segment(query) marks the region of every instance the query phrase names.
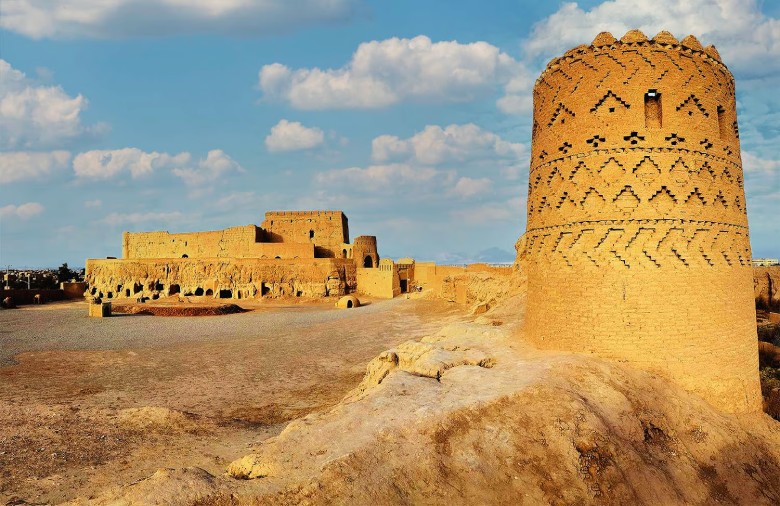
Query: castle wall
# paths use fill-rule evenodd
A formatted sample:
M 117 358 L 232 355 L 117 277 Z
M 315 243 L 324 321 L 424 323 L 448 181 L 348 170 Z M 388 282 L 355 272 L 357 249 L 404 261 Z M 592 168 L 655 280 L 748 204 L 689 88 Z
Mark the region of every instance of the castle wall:
M 589 46 L 581 46 L 550 62 L 535 85 L 532 154 L 529 184 L 527 232 L 516 245 L 528 277 L 529 290 L 525 329 L 526 337 L 539 347 L 584 352 L 627 362 L 666 376 L 729 411 L 755 411 L 760 409 L 754 302 L 752 295 L 752 273 L 735 103 L 734 79 L 712 47 L 705 49 L 691 36 L 680 42 L 664 31 L 651 41 L 635 30 L 619 41 L 603 33 Z
M 350 243 L 347 218 L 342 211 L 276 211 L 274 212 L 267 212 L 261 226 L 264 231 L 264 240 L 273 243 L 309 243 L 316 244 L 315 256 L 319 258 L 343 258 L 343 245 Z
M 183 233 L 171 233 L 163 231 L 134 233 L 126 232 L 123 236 L 123 259 L 178 258 L 256 258 L 314 258 L 314 245 L 308 241 L 297 243 L 286 242 L 282 243 L 256 242 L 263 239 L 263 230 L 253 225 L 249 225 L 214 231 Z
M 107 298 L 147 297 L 156 298 L 177 294 L 186 295 L 210 295 L 216 298 L 220 296 L 239 299 L 247 298 L 293 296 L 311 297 L 340 296 L 355 289 L 356 279 L 355 267 L 351 261 L 340 259 L 258 259 L 177 258 L 173 259 L 88 259 L 86 265 L 86 280 L 93 294 Z
M 380 298 L 392 298 L 401 294 L 400 280 L 396 265 L 390 260 L 383 260 L 379 267 L 375 268 L 367 268 L 359 267 L 356 269 L 357 273 L 357 288 L 359 293 L 365 295 Z

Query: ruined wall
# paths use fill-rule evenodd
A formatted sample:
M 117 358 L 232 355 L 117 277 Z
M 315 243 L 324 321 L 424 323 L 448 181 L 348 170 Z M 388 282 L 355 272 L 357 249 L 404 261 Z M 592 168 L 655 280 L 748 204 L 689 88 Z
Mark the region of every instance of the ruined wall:
M 357 273 L 357 288 L 359 293 L 365 295 L 380 298 L 392 298 L 401 294 L 400 282 L 397 267 L 390 259 L 384 259 L 377 268 L 367 268 L 359 267 L 356 269 Z
M 483 263 L 476 263 L 463 266 L 445 265 L 438 265 L 432 262 L 416 262 L 414 272 L 414 282 L 423 287 L 432 289 L 435 295 L 440 296 L 444 293 L 445 288 L 445 284 L 451 283 L 453 279 L 466 274 L 471 274 L 482 273 L 500 277 L 512 275 L 513 270 L 512 266 L 494 266 Z
M 349 243 L 348 220 L 342 211 L 274 211 L 265 213 L 265 219 L 260 226 L 264 231 L 264 240 L 270 242 L 284 242 L 311 243 L 316 245 L 315 256 L 322 258 L 342 258 L 343 245 Z
M 640 31 L 630 31 L 618 42 L 609 34 L 600 34 L 590 46 L 580 46 L 551 61 L 535 84 L 533 136 L 527 214 L 527 232 L 518 243 L 518 253 L 528 274 L 528 302 L 524 334 L 539 347 L 579 351 L 628 362 L 667 376 L 724 409 L 737 412 L 760 410 L 760 401 L 751 262 L 736 113 L 734 79 L 712 46 L 705 49 L 690 35 L 680 43 L 665 31 L 649 41 Z
M 164 231 L 133 233 L 126 232 L 123 236 L 123 259 L 180 258 L 314 258 L 314 245 L 306 241 L 302 243 L 278 243 L 256 242 L 263 239 L 263 231 L 254 225 L 249 225 L 214 231 L 183 233 L 171 233 Z
M 378 254 L 377 244 L 377 240 L 375 236 L 358 236 L 354 241 L 352 248 L 352 257 L 358 267 L 377 267 L 379 264 L 380 258 Z M 370 266 L 367 260 L 367 258 L 370 258 Z
M 93 294 L 107 298 L 146 297 L 157 298 L 176 294 L 198 296 L 206 296 L 241 299 L 245 298 L 294 296 L 309 297 L 340 296 L 355 289 L 356 278 L 354 265 L 351 261 L 340 259 L 292 259 L 288 260 L 260 259 L 179 259 L 97 260 L 91 259 L 86 262 L 86 279 Z
M 753 268 L 754 285 L 754 297 L 758 306 L 775 311 L 780 311 L 780 266 L 770 266 L 768 267 L 757 267 Z

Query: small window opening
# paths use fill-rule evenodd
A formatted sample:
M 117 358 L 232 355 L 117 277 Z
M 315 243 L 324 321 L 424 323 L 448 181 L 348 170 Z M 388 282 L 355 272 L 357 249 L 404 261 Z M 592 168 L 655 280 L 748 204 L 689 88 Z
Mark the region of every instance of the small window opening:
M 187 254 L 183 254 L 182 257 L 183 258 L 188 258 L 188 255 Z
M 228 289 L 221 289 L 219 292 L 219 298 L 232 298 L 232 291 Z
M 309 238 L 312 239 L 314 238 L 315 232 L 312 230 L 310 230 L 309 233 Z
M 347 303 L 347 308 L 353 308 L 353 304 L 352 300 L 348 300 Z
M 720 139 L 723 140 L 727 138 L 728 132 L 728 128 L 725 117 L 725 108 L 719 105 L 717 109 L 717 114 L 719 131 Z
M 371 256 L 366 256 L 364 260 L 364 267 L 367 268 L 372 268 L 373 266 L 373 260 Z
M 645 106 L 645 115 L 646 127 L 651 128 L 662 128 L 662 122 L 661 95 L 656 89 L 649 89 L 644 98 Z
M 206 296 L 212 296 L 214 295 L 214 291 L 211 289 L 207 289 L 205 293 Z
M 197 287 L 194 293 L 195 296 L 202 296 L 204 295 L 204 291 L 203 288 L 199 287 Z

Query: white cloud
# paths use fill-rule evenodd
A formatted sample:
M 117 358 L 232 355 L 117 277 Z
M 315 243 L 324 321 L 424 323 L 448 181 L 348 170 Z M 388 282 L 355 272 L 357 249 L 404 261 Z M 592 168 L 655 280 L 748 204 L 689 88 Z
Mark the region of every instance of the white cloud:
M 181 167 L 188 164 L 191 157 L 189 153 L 185 152 L 176 155 L 154 152 L 148 153 L 136 148 L 125 148 L 113 150 L 94 150 L 78 154 L 73 161 L 74 172 L 78 178 L 89 179 L 109 179 L 127 171 L 134 178 L 146 176 L 159 169 Z
M 17 206 L 15 205 L 7 205 L 1 208 L 0 209 L 0 218 L 18 218 L 24 220 L 26 220 L 34 216 L 41 214 L 45 209 L 42 205 L 36 202 L 29 202 Z
M 401 139 L 395 136 L 383 135 L 372 140 L 372 160 L 379 162 L 385 162 L 391 160 L 411 160 L 428 165 L 436 165 L 447 162 L 458 162 L 481 159 L 499 160 L 497 159 L 516 160 L 525 156 L 525 148 L 523 144 L 508 142 L 496 134 L 485 130 L 474 124 L 453 125 L 444 128 L 434 125 L 428 125 L 420 132 L 407 139 Z
M 503 202 L 493 202 L 487 203 L 471 208 L 461 208 L 451 211 L 451 216 L 460 222 L 472 225 L 479 225 L 504 221 L 519 221 L 525 211 L 525 198 L 521 197 L 515 197 Z
M 317 174 L 316 181 L 321 184 L 336 186 L 340 185 L 348 187 L 358 191 L 375 191 L 380 190 L 389 191 L 393 188 L 402 185 L 427 183 L 441 176 L 448 174 L 430 167 L 424 168 L 416 167 L 406 164 L 389 164 L 387 165 L 373 165 L 366 168 L 353 167 L 328 171 Z
M 492 188 L 492 181 L 487 178 L 481 178 L 475 179 L 468 177 L 461 177 L 452 189 L 450 193 L 463 198 L 467 198 L 486 193 Z
M 742 153 L 743 165 L 745 178 L 746 194 L 749 200 L 753 197 L 780 193 L 780 160 L 764 159 L 746 151 Z
M 121 213 L 111 213 L 97 222 L 102 223 L 112 226 L 127 225 L 135 225 L 149 223 L 160 223 L 164 224 L 182 222 L 186 217 L 179 211 L 175 212 Z
M 108 126 L 101 124 L 87 127 L 81 123 L 81 114 L 87 105 L 87 100 L 81 95 L 74 97 L 70 96 L 59 86 L 38 85 L 22 72 L 12 67 L 7 61 L 0 59 L 0 149 L 32 148 L 37 149 L 58 146 L 85 136 L 98 134 L 106 130 Z
M 312 149 L 322 145 L 324 141 L 324 133 L 321 129 L 314 127 L 305 127 L 299 122 L 291 122 L 285 119 L 281 119 L 271 130 L 270 134 L 265 139 L 266 148 L 271 152 L 280 152 Z
M 175 168 L 173 170 L 174 175 L 181 178 L 187 185 L 194 186 L 200 186 L 212 183 L 231 172 L 244 172 L 244 169 L 233 159 L 221 150 L 210 150 L 205 159 L 199 160 L 195 167 Z
M 219 208 L 230 208 L 236 206 L 241 206 L 250 204 L 257 201 L 258 198 L 255 192 L 251 191 L 249 192 L 232 192 L 220 198 L 215 202 L 215 206 Z
M 394 38 L 360 44 L 349 63 L 337 69 L 306 68 L 293 70 L 279 63 L 264 66 L 259 73 L 259 87 L 267 98 L 286 100 L 295 108 L 308 110 L 359 108 L 379 108 L 405 101 L 468 101 L 493 92 L 498 86 L 506 85 L 525 73 L 524 66 L 491 44 L 481 41 L 462 45 L 455 41 L 433 42 L 426 35 L 409 39 Z
M 506 114 L 529 115 L 533 109 L 533 98 L 529 90 L 525 90 L 527 92 L 522 94 L 514 93 L 509 93 L 499 99 L 496 104 L 500 111 Z M 518 90 L 518 92 L 523 91 L 523 90 Z
M 0 27 L 37 39 L 46 37 L 59 38 L 93 37 L 104 38 L 209 33 L 233 35 L 261 35 L 279 33 L 310 24 L 342 21 L 354 16 L 360 4 L 358 0 L 102 0 L 3 0 L 3 15 L 0 19 Z
M 643 0 L 608 0 L 588 10 L 580 8 L 576 2 L 565 2 L 558 11 L 535 25 L 529 38 L 524 44 L 525 52 L 532 57 L 541 56 L 549 58 L 579 44 L 588 43 L 601 31 L 610 31 L 617 39 L 630 29 L 639 28 L 650 38 L 662 30 L 668 30 L 680 39 L 692 33 L 705 44 L 715 44 L 727 65 L 736 70 L 751 74 L 777 70 L 780 66 L 780 20 L 763 15 L 756 0 L 657 0 L 650 2 Z
M 41 179 L 51 176 L 54 172 L 66 169 L 70 161 L 71 155 L 68 151 L 54 151 L 50 152 L 0 152 L 0 183 L 4 184 L 31 179 Z
M 84 207 L 89 208 L 98 208 L 102 206 L 102 200 L 98 199 L 94 200 L 89 200 L 84 202 Z

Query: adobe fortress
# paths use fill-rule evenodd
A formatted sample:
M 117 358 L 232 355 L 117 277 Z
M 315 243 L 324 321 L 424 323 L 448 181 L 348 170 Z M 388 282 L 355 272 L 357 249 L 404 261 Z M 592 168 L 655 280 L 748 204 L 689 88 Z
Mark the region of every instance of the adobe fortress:
M 392 298 L 401 292 L 397 266 L 390 260 L 380 260 L 375 236 L 359 236 L 350 244 L 347 216 L 341 211 L 284 211 L 267 212 L 261 226 L 249 225 L 215 231 L 172 234 L 164 231 L 123 234 L 122 259 L 88 259 L 86 263 L 86 279 L 92 295 L 104 298 L 148 297 L 154 299 L 175 294 L 239 299 L 282 296 L 311 297 L 340 296 L 354 291 L 377 297 Z
M 599 34 L 590 46 L 581 45 L 550 62 L 535 84 L 533 136 L 527 212 L 527 230 L 516 246 L 528 273 L 529 286 L 525 335 L 538 347 L 584 352 L 629 363 L 665 375 L 723 409 L 738 412 L 761 410 L 750 250 L 735 102 L 735 81 L 713 46 L 705 48 L 691 35 L 680 41 L 663 31 L 650 40 L 635 29 L 618 41 L 608 33 Z

